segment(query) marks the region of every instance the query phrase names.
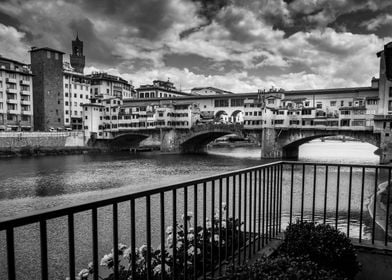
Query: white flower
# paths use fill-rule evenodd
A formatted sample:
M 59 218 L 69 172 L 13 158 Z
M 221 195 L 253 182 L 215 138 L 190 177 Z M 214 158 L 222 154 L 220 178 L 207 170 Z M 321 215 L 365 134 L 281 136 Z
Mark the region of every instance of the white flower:
M 159 275 L 161 272 L 161 264 L 160 264 L 156 266 L 155 267 L 153 270 L 154 275 Z
M 82 269 L 79 273 L 78 275 L 83 279 L 86 279 L 89 275 L 89 270 L 87 269 Z
M 132 250 L 129 246 L 129 248 L 125 249 L 123 253 L 123 258 L 129 260 L 127 261 L 131 261 L 132 255 Z M 135 249 L 135 255 L 136 257 L 139 253 L 139 251 L 136 247 Z
M 166 234 L 171 234 L 173 231 L 173 227 L 172 226 L 168 226 L 166 230 Z
M 139 249 L 140 254 L 143 256 L 147 253 L 147 248 L 148 250 L 147 245 L 142 245 Z
M 222 203 L 221 207 L 222 205 L 222 210 L 225 211 L 227 210 L 227 206 L 226 203 Z
M 177 249 L 181 248 L 183 246 L 183 242 L 179 241 L 178 240 L 176 245 Z
M 167 237 L 167 246 L 171 247 L 173 244 L 173 238 L 171 234 Z
M 188 241 L 193 241 L 194 239 L 194 234 L 193 233 L 189 233 L 187 236 Z
M 119 242 L 118 247 L 119 255 L 122 255 L 124 251 L 124 250 L 128 248 L 127 245 L 120 243 Z
M 218 242 L 220 237 L 218 234 L 215 234 L 214 236 L 214 240 Z
M 93 262 L 90 262 L 88 265 L 88 269 L 90 274 L 92 274 L 94 271 Z
M 107 266 L 109 269 L 113 264 L 114 260 L 113 259 L 113 255 L 111 252 L 110 254 L 104 255 L 104 256 L 101 260 L 100 265 L 103 266 Z
M 226 221 L 222 221 L 221 223 L 221 227 L 224 228 L 226 228 Z

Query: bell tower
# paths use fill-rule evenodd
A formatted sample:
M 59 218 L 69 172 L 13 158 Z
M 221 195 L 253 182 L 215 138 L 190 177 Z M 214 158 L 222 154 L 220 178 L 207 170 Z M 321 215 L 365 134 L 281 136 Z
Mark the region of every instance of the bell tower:
M 70 61 L 71 65 L 75 70 L 77 72 L 83 73 L 85 65 L 85 57 L 83 54 L 83 41 L 82 41 L 78 38 L 78 34 L 77 33 L 76 39 L 72 41 L 72 53 L 70 56 Z

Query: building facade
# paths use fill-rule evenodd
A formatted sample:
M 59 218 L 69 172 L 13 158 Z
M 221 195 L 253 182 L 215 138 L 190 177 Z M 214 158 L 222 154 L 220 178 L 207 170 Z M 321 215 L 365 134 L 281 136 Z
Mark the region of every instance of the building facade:
M 124 100 L 134 98 L 136 95 L 133 85 L 120 77 L 106 73 L 102 72 L 96 72 L 86 76 L 91 80 L 91 89 L 90 93 L 93 98 L 101 98 L 105 99 L 109 98 L 116 97 L 120 98 Z
M 33 123 L 33 91 L 32 72 L 28 66 L 20 62 L 0 56 L 0 131 L 32 131 L 34 126 Z
M 229 94 L 233 94 L 233 92 L 228 91 L 213 87 L 196 87 L 191 89 L 191 94 L 196 95 L 220 95 Z
M 152 85 L 142 85 L 138 88 L 136 90 L 136 94 L 137 92 L 136 98 L 141 99 L 167 98 L 183 97 L 188 96 L 192 96 L 192 94 L 187 93 L 177 90 L 173 83 L 169 81 L 154 80 Z

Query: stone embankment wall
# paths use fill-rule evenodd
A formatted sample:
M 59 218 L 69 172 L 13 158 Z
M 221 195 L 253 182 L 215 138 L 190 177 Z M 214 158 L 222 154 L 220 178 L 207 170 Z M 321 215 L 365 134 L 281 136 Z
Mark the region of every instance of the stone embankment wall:
M 0 132 L 0 156 L 40 155 L 51 154 L 66 154 L 81 153 L 92 149 L 87 147 L 84 145 L 84 132 Z

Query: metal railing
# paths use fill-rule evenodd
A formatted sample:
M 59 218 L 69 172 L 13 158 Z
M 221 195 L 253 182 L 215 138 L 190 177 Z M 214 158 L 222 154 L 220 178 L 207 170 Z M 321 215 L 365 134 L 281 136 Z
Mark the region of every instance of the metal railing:
M 109 246 L 113 248 L 113 267 L 114 279 L 120 279 L 118 244 L 125 239 L 130 241 L 131 252 L 135 252 L 136 248 L 145 243 L 149 249 L 157 245 L 161 252 L 167 252 L 165 226 L 172 225 L 172 249 L 173 261 L 168 264 L 164 253 L 159 256 L 160 267 L 170 266 L 170 279 L 194 279 L 210 277 L 220 274 L 224 264 L 240 265 L 252 257 L 272 240 L 276 238 L 285 226 L 297 219 L 331 224 L 343 231 L 351 238 L 372 244 L 382 242 L 385 248 L 390 248 L 390 183 L 384 183 L 385 190 L 378 190 L 379 183 L 391 181 L 391 167 L 384 166 L 311 163 L 281 161 L 273 163 L 131 194 L 127 194 L 67 207 L 46 210 L 18 217 L 0 220 L 0 233 L 5 232 L 6 240 L 7 271 L 8 279 L 12 280 L 17 278 L 17 273 L 15 259 L 19 259 L 15 231 L 26 226 L 35 225 L 35 235 L 39 236 L 40 270 L 41 279 L 64 279 L 66 275 L 71 279 L 75 279 L 77 268 L 82 266 L 75 261 L 80 259 L 77 254 L 86 251 L 92 251 L 93 279 L 99 279 L 99 254 Z M 49 269 L 50 254 L 49 235 L 60 235 L 67 252 L 67 271 L 56 274 Z M 176 250 L 181 229 L 184 246 L 193 245 L 194 251 L 201 250 L 201 256 L 188 254 L 187 250 Z M 153 279 L 153 253 L 148 249 L 146 253 L 146 279 Z M 130 263 L 130 274 L 134 280 L 137 273 L 136 257 L 132 257 Z M 188 239 L 188 233 L 198 229 L 202 229 L 199 238 Z M 84 242 L 85 247 L 79 248 L 80 231 L 84 231 L 84 238 L 92 242 Z M 179 228 L 180 214 L 185 214 L 184 223 Z M 168 275 L 164 272 L 160 274 L 160 279 L 168 279 Z M 193 211 L 193 216 L 189 220 L 188 226 L 188 211 Z M 217 234 L 219 237 L 214 244 L 214 239 Z M 191 269 L 187 269 L 188 263 L 192 265 Z M 31 271 L 28 279 L 33 279 Z M 385 207 L 380 204 L 386 200 Z M 110 231 L 109 238 L 106 231 Z

